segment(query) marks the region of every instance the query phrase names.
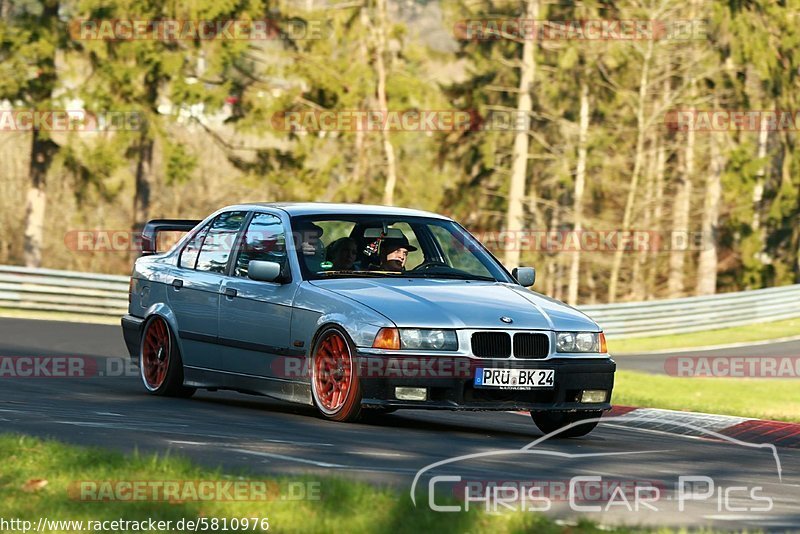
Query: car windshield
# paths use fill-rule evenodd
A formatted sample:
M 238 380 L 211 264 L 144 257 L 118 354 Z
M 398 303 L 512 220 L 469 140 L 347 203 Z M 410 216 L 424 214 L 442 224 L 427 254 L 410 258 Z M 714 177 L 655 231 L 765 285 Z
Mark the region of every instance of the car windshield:
M 293 238 L 304 278 L 310 280 L 356 277 L 382 278 L 400 277 L 514 282 L 505 270 L 477 240 L 456 223 L 442 219 L 419 217 L 384 217 L 372 215 L 296 216 L 292 218 Z

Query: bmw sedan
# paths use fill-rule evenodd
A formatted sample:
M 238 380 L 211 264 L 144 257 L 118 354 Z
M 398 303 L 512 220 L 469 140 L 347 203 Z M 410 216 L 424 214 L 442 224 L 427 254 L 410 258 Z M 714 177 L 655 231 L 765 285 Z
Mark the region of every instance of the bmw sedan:
M 143 230 L 143 254 L 135 263 L 131 277 L 129 311 L 122 319 L 124 337 L 132 359 L 139 365 L 144 388 L 153 395 L 190 397 L 197 389 L 225 389 L 311 405 L 326 419 L 352 422 L 368 411 L 378 415 L 400 409 L 509 410 L 529 412 L 540 430 L 563 437 L 585 435 L 596 425 L 598 416 L 609 409 L 616 365 L 607 352 L 604 334 L 595 322 L 568 305 L 527 289 L 535 283 L 535 269 L 521 266 L 509 272 L 477 239 L 449 217 L 411 209 L 345 204 L 299 203 L 266 203 L 228 206 L 201 220 L 153 220 Z M 188 233 L 166 252 L 157 252 L 158 233 L 179 230 Z

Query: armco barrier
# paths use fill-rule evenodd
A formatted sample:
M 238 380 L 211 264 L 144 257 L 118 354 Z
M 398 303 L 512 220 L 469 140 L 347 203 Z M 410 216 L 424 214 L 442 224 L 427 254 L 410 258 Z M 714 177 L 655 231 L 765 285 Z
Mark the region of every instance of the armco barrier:
M 638 337 L 707 330 L 789 318 L 800 317 L 800 284 L 794 285 L 708 296 L 639 302 L 581 306 L 577 307 L 597 321 L 608 335 L 618 338 Z M 0 307 L 25 310 L 70 312 L 90 316 L 118 317 L 124 314 L 127 308 L 128 277 L 43 269 L 33 269 L 0 265 Z
M 9 308 L 21 310 L 66 312 L 94 316 L 121 316 L 127 311 L 129 277 L 44 269 L 32 269 L 8 266 L 0 266 L 0 308 Z

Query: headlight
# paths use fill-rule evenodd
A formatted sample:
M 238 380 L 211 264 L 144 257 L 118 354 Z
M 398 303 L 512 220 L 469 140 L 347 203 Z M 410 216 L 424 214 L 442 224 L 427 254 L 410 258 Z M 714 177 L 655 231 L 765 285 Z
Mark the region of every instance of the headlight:
M 556 346 L 557 352 L 568 353 L 594 353 L 605 352 L 605 338 L 602 332 L 597 333 L 591 332 L 558 332 L 556 335 Z
M 452 330 L 430 329 L 400 329 L 400 343 L 401 349 L 430 350 L 455 351 L 459 348 L 456 333 Z

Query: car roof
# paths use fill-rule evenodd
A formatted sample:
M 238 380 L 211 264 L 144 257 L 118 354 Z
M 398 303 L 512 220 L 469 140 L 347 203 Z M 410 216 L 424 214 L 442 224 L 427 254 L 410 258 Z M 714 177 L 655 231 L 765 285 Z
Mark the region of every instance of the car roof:
M 450 220 L 450 218 L 436 213 L 408 208 L 387 206 L 345 203 L 299 202 L 265 202 L 261 203 L 248 203 L 237 205 L 250 209 L 254 207 L 267 207 L 280 209 L 292 216 L 338 215 L 413 216 L 435 218 Z M 231 208 L 238 206 L 227 206 Z

